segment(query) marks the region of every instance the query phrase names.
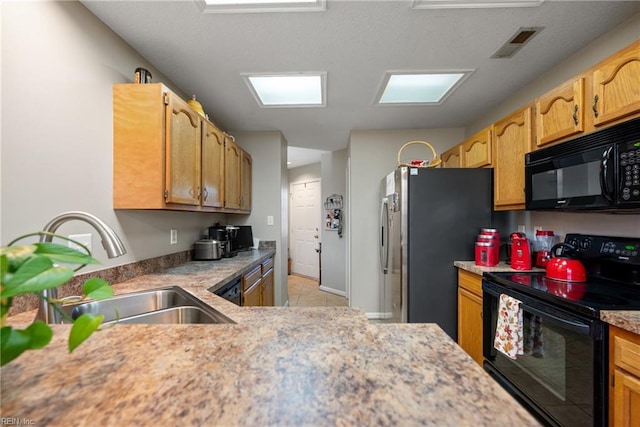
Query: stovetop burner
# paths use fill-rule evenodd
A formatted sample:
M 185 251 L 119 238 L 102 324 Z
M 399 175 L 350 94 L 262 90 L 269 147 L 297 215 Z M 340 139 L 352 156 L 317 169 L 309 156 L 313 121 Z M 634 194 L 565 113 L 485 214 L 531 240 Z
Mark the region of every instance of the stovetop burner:
M 640 273 L 640 239 L 634 238 L 611 237 L 574 234 L 568 234 L 564 241 L 577 248 L 580 261 L 585 265 L 588 273 L 588 279 L 585 283 L 573 282 L 565 282 L 546 278 L 544 272 L 521 273 L 517 272 L 485 273 L 488 278 L 528 295 L 539 298 L 570 310 L 598 318 L 600 310 L 640 310 L 640 284 L 637 279 Z

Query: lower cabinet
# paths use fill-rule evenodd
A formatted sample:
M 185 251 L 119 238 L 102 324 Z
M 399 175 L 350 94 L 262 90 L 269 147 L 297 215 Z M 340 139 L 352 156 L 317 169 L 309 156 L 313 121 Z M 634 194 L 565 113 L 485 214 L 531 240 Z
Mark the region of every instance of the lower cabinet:
M 609 367 L 610 373 L 609 412 L 609 425 L 616 427 L 640 426 L 640 336 L 625 330 L 610 325 L 609 330 Z
M 458 269 L 458 343 L 478 364 L 482 365 L 483 361 L 482 344 L 482 276 L 460 269 Z
M 274 272 L 273 267 L 274 259 L 271 257 L 242 277 L 242 297 L 241 306 L 274 306 Z

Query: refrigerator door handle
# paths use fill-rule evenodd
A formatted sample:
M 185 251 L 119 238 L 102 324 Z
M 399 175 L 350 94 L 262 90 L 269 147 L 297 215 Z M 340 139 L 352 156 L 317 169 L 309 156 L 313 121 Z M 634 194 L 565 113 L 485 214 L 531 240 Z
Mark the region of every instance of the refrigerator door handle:
M 381 230 L 380 239 L 380 259 L 382 271 L 384 274 L 388 274 L 388 263 L 389 247 L 388 248 L 389 229 L 388 199 L 384 198 L 381 203 L 380 220 L 380 232 Z

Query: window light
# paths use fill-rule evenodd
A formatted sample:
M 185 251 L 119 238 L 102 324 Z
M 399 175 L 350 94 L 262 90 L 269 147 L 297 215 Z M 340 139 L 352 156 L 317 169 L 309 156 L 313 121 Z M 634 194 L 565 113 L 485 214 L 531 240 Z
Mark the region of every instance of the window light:
M 317 107 L 326 105 L 325 97 L 326 73 L 292 73 L 276 75 L 270 74 L 261 75 L 259 74 L 244 74 L 243 76 L 253 94 L 260 106 L 265 107 Z
M 385 78 L 384 88 L 378 99 L 378 104 L 438 104 L 443 102 L 471 73 L 471 71 L 457 71 L 455 72 L 413 72 L 409 73 L 393 72 L 388 72 Z
M 288 12 L 311 11 L 322 11 L 326 10 L 326 0 L 197 0 L 200 8 L 204 13 L 243 13 L 266 12 Z

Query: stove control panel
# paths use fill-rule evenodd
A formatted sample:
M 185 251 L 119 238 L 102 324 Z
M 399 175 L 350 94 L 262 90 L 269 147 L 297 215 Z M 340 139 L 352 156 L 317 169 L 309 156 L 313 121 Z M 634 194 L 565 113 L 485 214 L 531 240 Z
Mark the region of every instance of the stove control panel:
M 634 238 L 629 238 L 585 235 L 579 234 L 567 234 L 565 238 L 565 242 L 575 247 L 581 258 L 600 259 L 605 259 L 634 264 L 640 264 L 640 239 Z

